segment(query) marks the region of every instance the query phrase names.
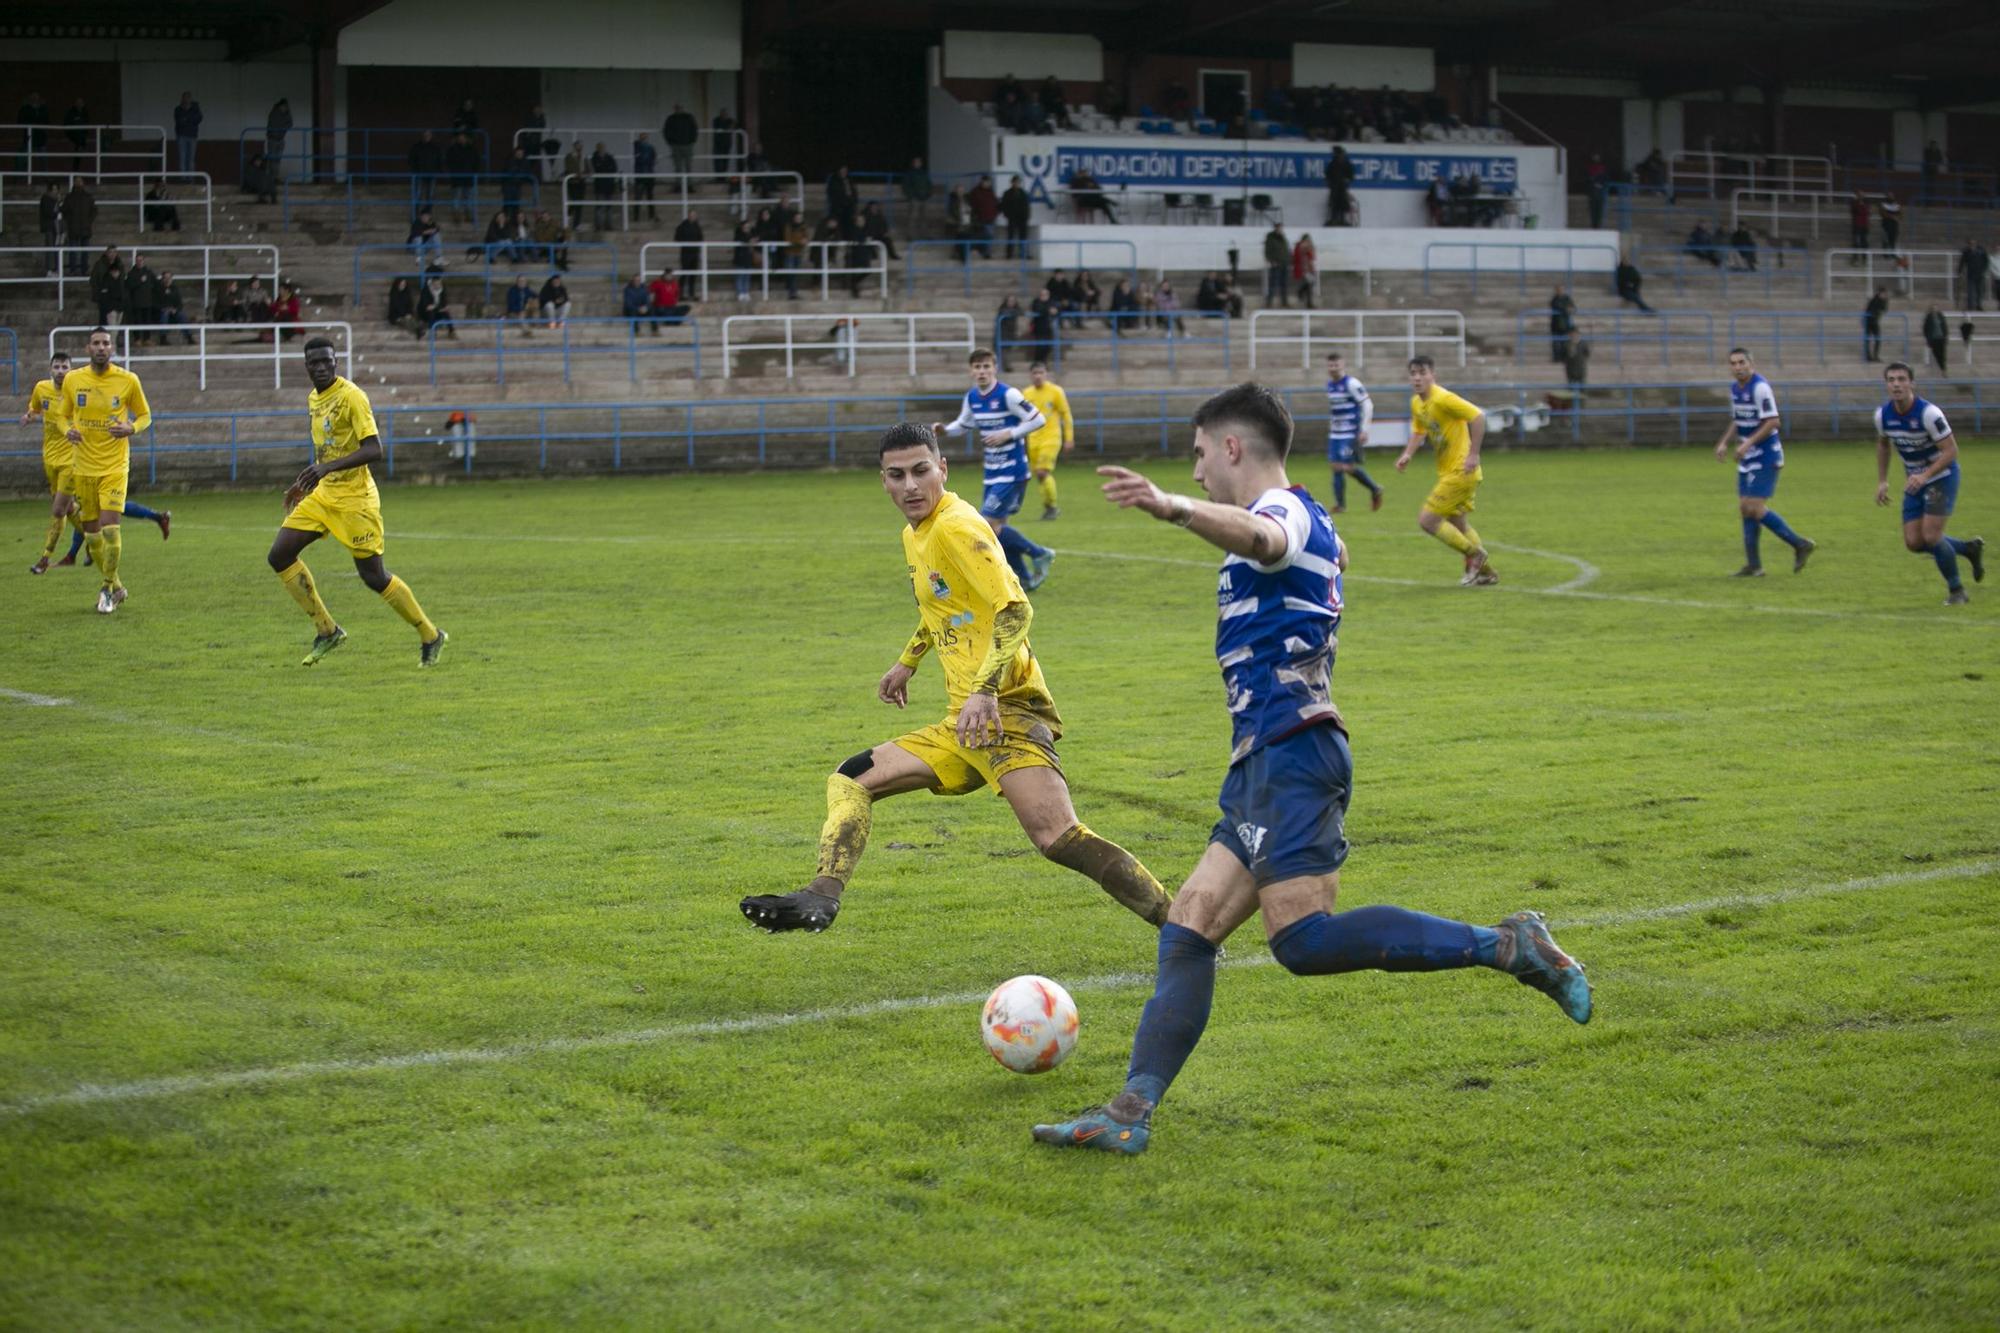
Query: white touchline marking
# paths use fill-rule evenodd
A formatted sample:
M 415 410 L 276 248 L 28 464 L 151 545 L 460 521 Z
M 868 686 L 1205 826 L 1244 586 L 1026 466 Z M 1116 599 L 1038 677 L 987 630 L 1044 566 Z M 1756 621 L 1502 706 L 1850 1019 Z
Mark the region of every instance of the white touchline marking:
M 1601 572 L 1598 567 L 1583 559 L 1562 553 L 1499 542 L 1488 542 L 1489 546 L 1498 550 L 1514 552 L 1570 564 L 1578 570 L 1577 575 L 1568 581 L 1548 588 L 1530 590 L 1547 594 L 1560 594 L 1569 593 L 1583 588 L 1597 579 Z
M 16 1117 L 56 1108 L 125 1102 L 306 1081 L 317 1078 L 503 1062 L 536 1057 L 632 1047 L 685 1039 L 774 1031 L 806 1023 L 830 1022 L 977 1004 L 987 996 L 983 990 L 880 999 L 847 1006 L 688 1022 L 593 1036 L 534 1039 L 500 1046 L 447 1049 L 371 1058 L 323 1060 L 212 1073 L 170 1076 L 116 1083 L 80 1085 L 67 1091 L 0 1103 L 0 1117 Z M 1754 894 L 1744 894 L 1553 922 L 1564 930 L 1617 926 L 1671 918 L 1724 907 L 1758 906 L 1944 879 L 1966 879 L 2000 871 L 2000 858 Z M 1071 992 L 1113 991 L 1151 983 L 1151 972 L 1119 972 L 1064 982 Z M 1220 965 L 1232 969 L 1270 966 L 1274 960 L 1267 952 L 1226 958 Z
M 69 699 L 4 688 L 0 688 L 0 698 L 7 698 L 30 706 L 43 707 L 56 707 L 69 706 L 74 702 Z

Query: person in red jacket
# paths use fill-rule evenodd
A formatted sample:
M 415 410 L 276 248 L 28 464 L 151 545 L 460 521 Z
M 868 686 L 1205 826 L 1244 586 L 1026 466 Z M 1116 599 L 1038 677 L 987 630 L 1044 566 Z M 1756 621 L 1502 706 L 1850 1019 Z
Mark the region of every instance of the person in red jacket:
M 662 323 L 678 324 L 683 322 L 688 312 L 688 307 L 682 303 L 679 284 L 671 274 L 663 273 L 654 278 L 649 287 L 651 303 L 651 329 L 657 335 Z

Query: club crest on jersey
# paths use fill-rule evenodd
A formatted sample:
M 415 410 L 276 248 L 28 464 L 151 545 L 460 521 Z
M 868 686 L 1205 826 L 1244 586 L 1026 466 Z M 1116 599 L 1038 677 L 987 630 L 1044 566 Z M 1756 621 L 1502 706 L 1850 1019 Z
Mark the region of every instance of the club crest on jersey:
M 117 412 L 120 406 L 120 400 L 119 396 L 114 394 L 110 398 L 110 409 Z
M 940 573 L 933 571 L 929 574 L 930 587 L 934 597 L 940 599 L 948 598 L 951 593 L 951 589 Z

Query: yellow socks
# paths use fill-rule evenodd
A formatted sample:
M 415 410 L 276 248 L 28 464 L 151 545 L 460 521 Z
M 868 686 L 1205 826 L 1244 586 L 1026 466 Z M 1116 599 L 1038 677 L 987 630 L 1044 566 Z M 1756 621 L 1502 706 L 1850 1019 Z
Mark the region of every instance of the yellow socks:
M 302 561 L 295 561 L 292 565 L 277 574 L 286 590 L 298 604 L 312 619 L 318 634 L 322 636 L 331 634 L 336 627 L 334 622 L 318 593 L 312 576 Z
M 1463 530 L 1464 535 L 1470 544 L 1472 549 L 1478 550 L 1483 549 L 1483 544 L 1476 530 L 1468 523 Z
M 816 892 L 830 891 L 836 897 L 852 874 L 866 846 L 872 823 L 872 798 L 860 782 L 836 772 L 828 777 L 827 794 L 828 813 L 819 838 L 817 877 L 810 887 Z
M 61 537 L 64 528 L 65 518 L 61 516 L 56 516 L 51 519 L 42 554 L 43 560 L 52 557 Z
M 1476 547 L 1475 543 L 1448 521 L 1440 523 L 1434 535 L 1439 540 L 1452 548 L 1462 556 L 1470 554 Z
M 423 642 L 428 643 L 437 638 L 438 629 L 424 614 L 409 587 L 398 577 L 392 575 L 388 585 L 379 595 L 405 621 L 417 629 Z
M 1137 859 L 1120 846 L 1104 839 L 1080 823 L 1066 830 L 1044 853 L 1048 859 L 1093 879 L 1114 899 L 1147 922 L 1158 927 L 1166 922 L 1170 899 L 1161 885 Z
M 1045 506 L 1049 508 L 1057 507 L 1057 484 L 1052 472 L 1039 479 L 1039 485 Z
M 107 589 L 115 589 L 121 586 L 118 577 L 118 570 L 122 552 L 122 534 L 118 525 L 110 525 L 101 529 L 99 535 L 100 550 L 93 551 L 93 558 L 97 560 L 103 580 L 103 586 Z

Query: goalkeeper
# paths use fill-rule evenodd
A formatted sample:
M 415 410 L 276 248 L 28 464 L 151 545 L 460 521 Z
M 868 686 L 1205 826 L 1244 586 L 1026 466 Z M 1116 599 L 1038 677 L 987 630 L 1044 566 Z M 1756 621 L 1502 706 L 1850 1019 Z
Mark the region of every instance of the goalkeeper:
M 333 342 L 317 336 L 304 344 L 304 362 L 313 387 L 309 407 L 314 460 L 300 474 L 285 496 L 286 513 L 267 558 L 288 592 L 315 622 L 316 638 L 302 665 L 312 666 L 345 642 L 347 635 L 328 613 L 301 555 L 320 535 L 330 534 L 352 554 L 360 579 L 417 631 L 420 639 L 419 667 L 436 666 L 448 636 L 427 618 L 407 584 L 386 570 L 379 494 L 367 465 L 384 456 L 369 398 L 361 389 L 338 374 Z
M 1034 845 L 1046 858 L 1092 879 L 1119 903 L 1155 927 L 1165 922 L 1170 900 L 1158 882 L 1132 854 L 1080 824 L 1054 747 L 1062 725 L 1027 636 L 1033 609 L 979 510 L 946 489 L 947 466 L 929 427 L 903 422 L 883 434 L 879 451 L 883 487 L 908 522 L 901 539 L 921 621 L 897 661 L 877 684 L 877 698 L 900 709 L 907 705 L 909 681 L 923 658 L 935 653 L 945 680 L 949 708 L 944 720 L 855 754 L 827 778 L 828 813 L 819 838 L 817 875 L 804 888 L 789 894 L 746 896 L 739 906 L 751 923 L 769 931 L 824 930 L 831 924 L 869 836 L 873 802 L 923 788 L 940 795 L 964 795 L 990 785 L 1007 800 Z

